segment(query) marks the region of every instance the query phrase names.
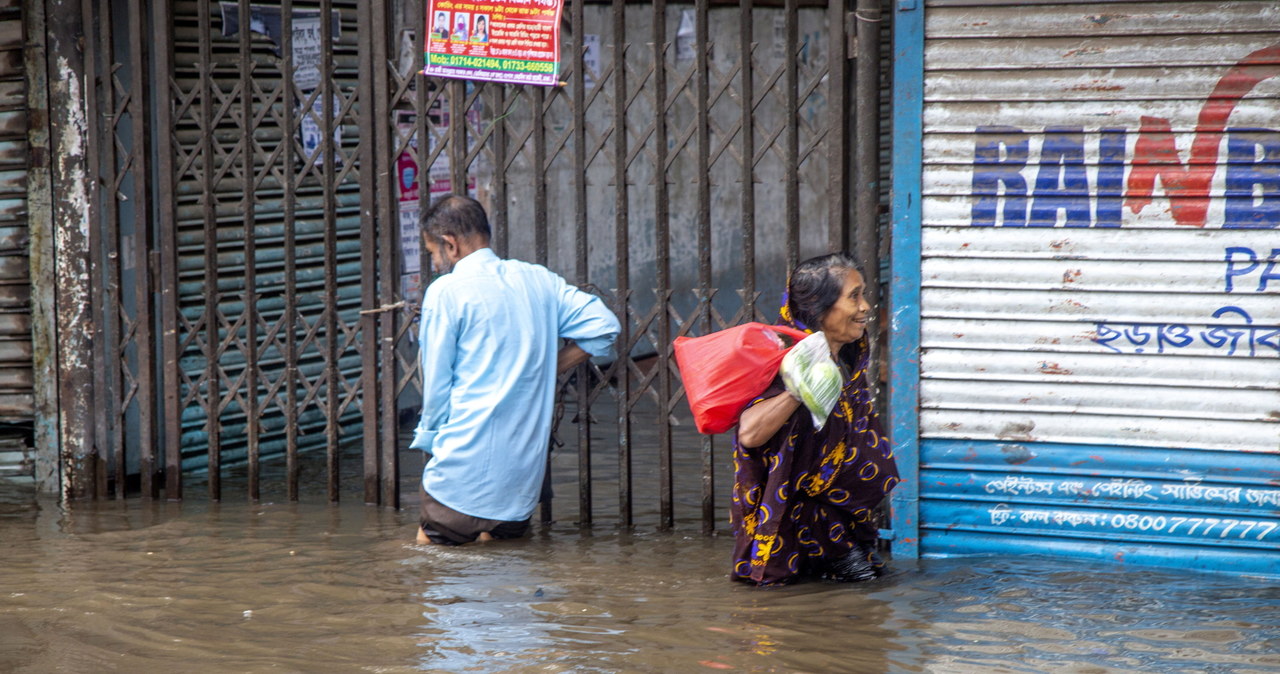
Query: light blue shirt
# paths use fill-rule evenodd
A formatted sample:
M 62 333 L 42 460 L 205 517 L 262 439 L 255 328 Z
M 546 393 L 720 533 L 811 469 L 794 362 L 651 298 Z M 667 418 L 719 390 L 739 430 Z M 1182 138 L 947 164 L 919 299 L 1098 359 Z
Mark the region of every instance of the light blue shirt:
M 411 446 L 432 454 L 424 470 L 423 487 L 439 502 L 459 512 L 484 519 L 519 521 L 530 516 L 538 500 L 545 469 L 556 383 L 556 367 L 561 338 L 568 339 L 593 356 L 607 355 L 620 327 L 618 321 L 600 299 L 569 284 L 544 267 L 515 260 L 503 260 L 486 247 L 466 256 L 428 286 L 423 300 L 419 342 L 424 388 L 421 418 Z

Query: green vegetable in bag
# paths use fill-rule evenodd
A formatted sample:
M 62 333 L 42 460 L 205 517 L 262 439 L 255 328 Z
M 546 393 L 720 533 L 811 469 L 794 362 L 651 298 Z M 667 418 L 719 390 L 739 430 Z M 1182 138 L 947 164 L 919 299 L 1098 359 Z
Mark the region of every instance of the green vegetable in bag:
M 815 429 L 821 430 L 839 398 L 843 385 L 841 372 L 832 358 L 829 345 L 823 333 L 815 332 L 796 344 L 783 359 L 779 371 L 787 390 L 799 397 L 811 414 Z

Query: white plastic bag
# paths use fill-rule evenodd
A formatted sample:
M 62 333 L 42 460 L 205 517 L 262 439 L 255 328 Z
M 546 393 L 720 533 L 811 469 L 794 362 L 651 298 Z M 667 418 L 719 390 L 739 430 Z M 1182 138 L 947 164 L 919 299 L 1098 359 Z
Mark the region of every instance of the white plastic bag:
M 841 372 L 832 357 L 829 345 L 823 333 L 815 332 L 797 343 L 783 359 L 779 370 L 786 389 L 799 397 L 811 414 L 815 429 L 821 430 L 839 398 L 843 384 Z

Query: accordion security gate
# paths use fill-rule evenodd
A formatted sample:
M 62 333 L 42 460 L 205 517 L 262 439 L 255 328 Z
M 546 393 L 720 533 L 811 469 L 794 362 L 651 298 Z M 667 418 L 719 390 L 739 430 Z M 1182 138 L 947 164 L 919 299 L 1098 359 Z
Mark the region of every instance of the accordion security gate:
M 578 520 L 587 525 L 601 509 L 592 489 L 604 464 L 617 491 L 609 518 L 630 526 L 634 499 L 656 499 L 660 527 L 676 522 L 676 465 L 699 465 L 696 516 L 709 531 L 716 520 L 715 468 L 729 459 L 713 437 L 676 441 L 687 411 L 669 344 L 677 334 L 702 334 L 752 319 L 771 320 L 786 270 L 802 257 L 856 245 L 873 284 L 878 285 L 881 191 L 878 93 L 885 79 L 878 50 L 890 16 L 875 3 L 693 4 L 567 3 L 563 31 L 561 86 L 552 88 L 441 80 L 421 77 L 423 4 L 359 1 L 113 3 L 83 0 L 89 174 L 93 391 L 89 405 L 62 407 L 93 430 L 92 451 L 61 460 L 70 497 L 123 497 L 137 485 L 144 497 L 180 499 L 198 474 L 212 499 L 224 498 L 223 473 L 245 469 L 248 499 L 277 488 L 300 500 L 300 456 L 322 451 L 329 501 L 343 492 L 341 459 L 358 454 L 365 502 L 398 506 L 401 433 L 419 398 L 415 335 L 419 249 L 412 225 L 434 192 L 464 185 L 489 208 L 497 253 L 541 263 L 602 297 L 623 321 L 614 360 L 586 365 L 565 380 L 562 398 L 577 410 Z M 653 492 L 633 493 L 632 455 L 656 452 Z M 656 447 L 636 445 L 634 425 L 657 427 Z M 593 443 L 591 419 L 610 418 L 610 441 Z M 284 472 L 262 470 L 265 462 L 279 459 Z

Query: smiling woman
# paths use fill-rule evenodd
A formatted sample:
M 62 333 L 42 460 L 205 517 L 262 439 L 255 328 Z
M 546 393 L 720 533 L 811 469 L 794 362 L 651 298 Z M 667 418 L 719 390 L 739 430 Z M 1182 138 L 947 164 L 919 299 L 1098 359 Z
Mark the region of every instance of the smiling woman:
M 786 582 L 808 575 L 844 581 L 864 581 L 883 574 L 883 563 L 874 552 L 878 529 L 871 511 L 900 481 L 890 445 L 883 433 L 874 407 L 868 372 L 869 357 L 865 332 L 870 308 L 863 295 L 863 278 L 852 255 L 837 253 L 804 261 L 792 272 L 781 312 L 781 323 L 812 333 L 812 325 L 820 328 L 842 373 L 840 399 L 820 429 L 780 377 L 743 411 L 734 443 L 735 482 L 731 518 L 736 539 L 733 578 L 762 585 Z
M 856 269 L 849 269 L 845 273 L 837 298 L 820 318 L 819 324 L 831 347 L 833 352 L 838 352 L 843 346 L 851 343 L 862 337 L 865 332 L 870 311 L 870 306 L 864 296 L 864 284 L 862 274 Z M 835 287 L 834 283 L 827 282 L 827 287 Z

